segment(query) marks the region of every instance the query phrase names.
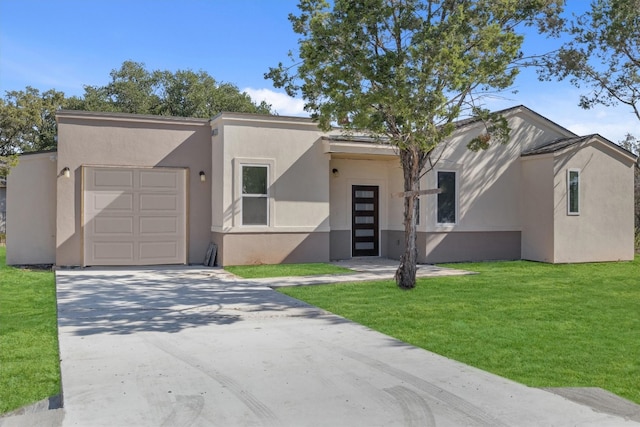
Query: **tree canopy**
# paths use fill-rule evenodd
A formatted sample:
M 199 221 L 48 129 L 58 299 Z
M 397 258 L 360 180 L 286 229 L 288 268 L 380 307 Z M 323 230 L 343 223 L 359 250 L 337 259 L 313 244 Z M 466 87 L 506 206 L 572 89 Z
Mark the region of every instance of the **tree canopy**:
M 568 40 L 559 50 L 541 58 L 535 64 L 540 66 L 540 77 L 545 80 L 556 78 L 561 80 L 568 78 L 576 87 L 586 89 L 585 93 L 581 95 L 580 106 L 584 108 L 590 108 L 598 103 L 607 106 L 618 104 L 629 106 L 640 121 L 640 0 L 595 0 L 591 2 L 589 10 L 583 14 L 570 19 L 562 33 Z
M 0 101 L 0 176 L 4 176 L 15 161 L 11 156 L 25 152 L 55 149 L 57 145 L 55 113 L 60 109 L 129 113 L 208 118 L 224 111 L 271 114 L 271 106 L 264 102 L 257 104 L 246 94 L 230 83 L 218 82 L 205 71 L 179 70 L 175 72 L 158 70 L 150 71 L 141 63 L 126 60 L 119 69 L 112 70 L 110 74 L 111 79 L 105 86 L 85 86 L 83 97 L 66 97 L 64 93 L 53 89 L 42 92 L 32 87 L 17 91 L 8 91 Z
M 56 148 L 55 112 L 64 105 L 65 99 L 64 93 L 52 89 L 42 93 L 31 86 L 22 91 L 12 91 L 6 92 L 5 97 L 0 100 L 0 155 L 6 156 L 26 151 L 36 151 Z
M 297 54 L 289 53 L 292 63 L 271 68 L 265 76 L 292 95 L 301 94 L 306 102 L 306 108 L 325 130 L 335 123 L 340 123 L 346 131 L 362 131 L 384 139 L 397 147 L 404 174 L 404 190 L 409 196 L 404 199 L 405 247 L 395 279 L 401 288 L 414 288 L 417 256 L 416 239 L 416 218 L 419 181 L 427 166 L 433 166 L 432 153 L 453 133 L 455 120 L 464 115 L 477 115 L 485 120 L 487 132 L 469 143 L 472 149 L 487 148 L 491 142 L 505 142 L 509 136 L 506 121 L 479 108 L 478 99 L 483 93 L 510 87 L 518 71 L 512 64 L 519 55 L 523 37 L 517 30 L 538 20 L 541 25 L 552 25 L 557 19 L 563 1 L 543 0 L 499 1 L 489 0 L 334 0 L 332 5 L 323 0 L 301 0 L 298 6 L 300 13 L 289 17 L 295 32 L 300 35 Z
M 640 159 L 639 157 L 634 169 L 634 194 L 635 200 L 634 207 L 636 234 L 636 248 L 640 250 Z M 635 154 L 640 156 L 640 140 L 631 134 L 626 134 L 625 139 L 619 142 L 622 147 Z
M 206 118 L 211 117 L 223 111 L 242 112 L 264 114 L 272 113 L 270 106 L 265 102 L 255 104 L 247 93 L 241 92 L 234 84 L 223 82 L 219 83 L 205 71 L 179 70 L 173 72 L 165 70 L 148 71 L 143 64 L 125 60 L 120 69 L 110 72 L 111 81 L 103 86 L 85 86 L 85 95 L 81 98 L 74 98 L 68 108 L 92 111 L 121 112 L 143 114 Z

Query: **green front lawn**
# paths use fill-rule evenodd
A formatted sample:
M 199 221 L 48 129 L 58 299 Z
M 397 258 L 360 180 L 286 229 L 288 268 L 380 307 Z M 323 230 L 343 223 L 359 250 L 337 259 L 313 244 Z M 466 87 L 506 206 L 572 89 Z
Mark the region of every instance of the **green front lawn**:
M 323 286 L 280 288 L 281 292 L 323 308 L 411 344 L 534 387 L 601 387 L 640 404 L 640 256 L 633 262 L 554 265 L 522 261 L 462 264 L 449 266 L 481 273 L 476 275 L 419 279 L 417 287 L 411 291 L 400 291 L 393 281 L 341 284 Z
M 247 265 L 245 266 L 230 266 L 224 267 L 224 269 L 242 278 L 264 278 L 279 277 L 324 275 L 352 273 L 353 271 L 345 268 L 330 264 L 324 263 L 307 263 L 303 264 Z
M 5 259 L 6 248 L 0 246 L 0 413 L 4 413 L 20 407 L 60 393 L 60 378 L 57 334 L 55 282 L 54 273 L 50 271 L 31 271 L 6 266 Z

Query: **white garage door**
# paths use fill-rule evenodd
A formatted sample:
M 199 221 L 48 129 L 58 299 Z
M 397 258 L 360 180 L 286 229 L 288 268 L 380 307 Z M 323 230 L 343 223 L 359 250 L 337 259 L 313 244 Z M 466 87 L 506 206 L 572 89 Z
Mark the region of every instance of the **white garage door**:
M 83 167 L 83 217 L 84 239 L 84 265 L 142 265 L 165 264 L 186 264 L 186 170 L 170 168 L 133 168 Z

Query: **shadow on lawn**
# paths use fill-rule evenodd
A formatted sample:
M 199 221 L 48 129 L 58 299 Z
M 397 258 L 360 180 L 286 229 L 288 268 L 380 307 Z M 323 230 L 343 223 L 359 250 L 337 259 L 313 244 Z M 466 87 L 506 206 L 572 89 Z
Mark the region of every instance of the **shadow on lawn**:
M 346 321 L 305 303 L 274 291 L 266 287 L 248 284 L 214 269 L 157 268 L 137 271 L 112 270 L 90 271 L 58 271 L 56 278 L 59 327 L 75 335 L 110 334 L 128 334 L 141 331 L 175 333 L 187 328 L 208 325 L 229 325 L 248 319 L 265 319 L 279 317 L 325 318 L 331 323 L 341 323 Z

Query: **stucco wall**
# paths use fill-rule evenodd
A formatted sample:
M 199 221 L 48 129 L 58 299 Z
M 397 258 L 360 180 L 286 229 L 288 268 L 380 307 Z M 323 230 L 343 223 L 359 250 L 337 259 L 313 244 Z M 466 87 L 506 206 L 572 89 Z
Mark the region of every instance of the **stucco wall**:
M 528 113 L 518 113 L 507 116 L 511 132 L 509 142 L 505 145 L 493 142 L 487 150 L 474 152 L 467 148 L 468 141 L 485 130 L 481 124 L 463 128 L 452 140 L 435 169 L 440 170 L 450 170 L 458 172 L 459 198 L 459 213 L 458 222 L 453 227 L 436 225 L 436 197 L 431 197 L 429 206 L 426 210 L 427 218 L 424 230 L 428 232 L 459 231 L 487 232 L 492 231 L 520 231 L 522 226 L 520 207 L 520 195 L 523 187 L 520 154 L 524 151 L 544 144 L 568 135 L 547 122 L 539 121 L 536 115 Z M 426 188 L 436 188 L 436 173 L 431 171 L 426 178 Z
M 466 147 L 469 140 L 485 130 L 481 122 L 465 126 L 456 131 L 444 150 L 436 150 L 432 158 L 439 160 L 434 169 L 426 174 L 421 181 L 421 189 L 437 188 L 437 170 L 455 171 L 457 180 L 457 220 L 455 224 L 437 225 L 437 195 L 420 195 L 419 249 L 419 259 L 423 262 L 504 259 L 520 258 L 525 239 L 521 234 L 525 223 L 521 196 L 525 186 L 520 156 L 522 152 L 573 134 L 525 109 L 516 109 L 506 114 L 512 134 L 507 145 L 493 143 L 487 151 L 472 152 Z M 346 232 L 351 228 L 350 196 L 348 180 L 353 178 L 381 186 L 380 200 L 381 206 L 380 229 L 382 255 L 397 258 L 404 251 L 403 218 L 404 210 L 402 198 L 390 198 L 391 193 L 402 191 L 404 182 L 399 161 L 376 162 L 370 159 L 365 160 L 333 158 L 330 167 L 340 170 L 340 177 L 331 179 L 331 211 L 332 253 L 343 255 L 346 251 L 338 250 L 338 239 L 344 244 Z M 548 191 L 552 187 L 553 168 L 548 166 L 548 170 L 534 172 L 547 175 Z M 551 205 L 552 195 L 548 192 L 544 196 Z M 549 214 L 549 234 L 552 229 L 552 220 Z
M 314 252 L 316 260 L 329 260 L 329 156 L 324 153 L 321 139 L 322 133 L 310 120 L 281 117 L 264 117 L 231 113 L 225 113 L 212 121 L 212 126 L 218 133 L 212 137 L 214 153 L 223 153 L 221 158 L 213 158 L 213 168 L 220 180 L 221 190 L 214 190 L 212 224 L 213 238 L 220 241 L 220 259 L 223 265 L 251 263 L 290 262 L 303 259 L 311 260 L 310 254 Z M 269 169 L 269 225 L 242 225 L 242 201 L 241 174 L 243 165 L 267 165 Z M 303 242 L 314 242 L 313 246 Z
M 552 154 L 541 156 L 529 156 L 521 158 L 522 174 L 521 180 L 523 184 L 520 195 L 522 219 L 522 258 L 535 261 L 550 262 L 554 261 L 554 172 L 554 162 Z
M 225 200 L 224 190 L 225 168 L 228 162 L 224 154 L 224 127 L 217 123 L 212 123 L 212 130 L 211 145 L 212 151 L 211 164 L 215 167 L 212 167 L 211 172 L 212 193 L 211 200 L 212 205 L 211 208 L 212 215 L 211 222 L 212 229 L 222 230 L 224 222 L 224 205 L 223 200 Z
M 455 232 L 449 233 L 417 232 L 417 245 L 419 249 L 418 263 L 464 262 L 496 260 L 507 260 L 520 259 L 521 232 L 517 231 L 493 231 L 489 232 Z M 404 231 L 390 231 L 384 234 L 387 246 L 387 258 L 400 259 L 404 246 Z
M 211 209 L 211 128 L 207 120 L 153 117 L 148 116 L 96 114 L 77 112 L 63 112 L 58 115 L 58 168 L 70 167 L 71 177 L 58 180 L 56 263 L 60 265 L 78 265 L 82 263 L 81 190 L 81 165 L 149 167 L 157 166 L 170 167 L 185 167 L 189 169 L 188 196 L 188 259 L 190 263 L 202 263 L 210 239 Z M 207 177 L 205 182 L 200 182 L 199 171 L 204 171 Z
M 566 130 L 526 110 L 520 111 L 515 110 L 506 115 L 511 130 L 509 142 L 505 145 L 493 141 L 487 150 L 474 152 L 467 148 L 468 141 L 485 130 L 481 122 L 457 130 L 444 150 L 435 152 L 434 158 L 441 157 L 434 169 L 427 173 L 420 187 L 426 189 L 437 188 L 437 171 L 455 171 L 457 180 L 457 212 L 455 224 L 437 225 L 437 195 L 421 196 L 421 220 L 417 230 L 424 235 L 424 243 L 419 256 L 425 262 L 457 261 L 519 258 L 521 250 L 515 246 L 524 245 L 525 212 L 521 203 L 521 195 L 528 184 L 523 178 L 523 171 L 520 156 L 523 151 L 537 147 L 556 139 L 570 135 Z M 550 184 L 553 170 L 535 172 L 549 175 Z
M 253 232 L 248 234 L 240 233 L 228 233 L 222 236 L 223 244 L 223 250 L 219 252 L 218 265 L 245 265 L 268 264 L 329 262 L 329 232 L 299 233 L 259 233 Z
M 633 169 L 631 161 L 604 144 L 593 141 L 557 154 L 554 163 L 554 263 L 576 262 L 631 260 L 634 258 Z M 567 215 L 567 169 L 580 169 L 580 215 Z
M 6 260 L 8 265 L 37 264 L 55 264 L 55 256 L 56 228 L 55 222 L 56 208 L 56 180 L 62 179 L 57 176 L 56 152 L 21 155 L 18 165 L 13 168 L 7 179 L 7 256 Z
M 218 129 L 218 136 L 214 138 L 214 146 L 223 145 L 223 161 L 213 159 L 215 167 L 222 170 L 223 197 L 221 215 L 217 207 L 213 222 L 214 231 L 236 232 L 295 231 L 329 231 L 329 156 L 323 153 L 320 137 L 321 133 L 316 126 L 307 121 L 299 121 L 289 118 L 271 118 L 262 122 L 257 116 L 245 116 L 226 113 L 212 122 L 212 126 Z M 242 164 L 270 165 L 269 191 L 270 201 L 270 222 L 268 226 L 243 226 L 241 218 L 241 186 L 240 178 Z

